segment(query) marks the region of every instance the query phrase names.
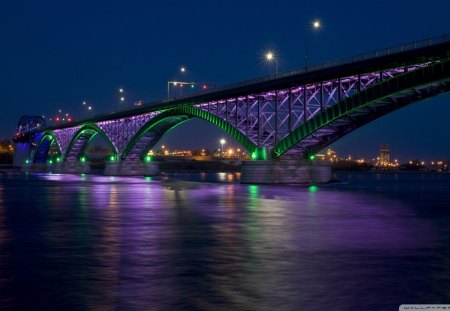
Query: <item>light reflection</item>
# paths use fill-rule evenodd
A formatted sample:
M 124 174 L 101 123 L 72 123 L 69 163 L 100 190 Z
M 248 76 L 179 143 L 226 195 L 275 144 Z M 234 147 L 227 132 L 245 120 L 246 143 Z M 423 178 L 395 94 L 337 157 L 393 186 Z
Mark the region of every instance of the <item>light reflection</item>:
M 226 173 L 226 178 L 228 182 L 233 182 L 234 178 L 234 174 L 232 173 L 228 173 L 227 175 Z
M 249 204 L 249 208 L 254 209 L 258 208 L 259 189 L 260 186 L 256 185 L 250 185 L 248 186 Z
M 110 187 L 109 198 L 109 202 L 108 206 L 110 209 L 114 209 L 118 207 L 120 204 L 118 194 L 117 185 L 113 184 Z
M 41 208 L 42 201 L 25 200 L 26 204 L 16 207 L 14 197 L 29 191 L 37 183 L 28 183 L 21 174 L 25 187 L 4 188 L 0 183 L 0 247 L 5 229 L 5 210 L 24 213 L 28 219 L 40 221 L 23 231 L 19 221 L 16 229 L 9 227 L 11 234 L 31 233 L 39 237 L 45 236 L 45 248 L 36 248 L 40 255 L 41 265 L 46 267 L 54 263 L 69 262 L 70 271 L 56 263 L 51 270 L 77 284 L 66 285 L 61 291 L 72 290 L 73 298 L 81 300 L 96 296 L 97 303 L 106 309 L 121 309 L 117 301 L 117 296 L 145 309 L 165 304 L 170 310 L 184 302 L 176 295 L 182 292 L 190 296 L 196 307 L 207 304 L 218 310 L 207 294 L 212 293 L 231 303 L 223 308 L 233 310 L 232 302 L 243 302 L 243 309 L 256 310 L 263 303 L 269 305 L 272 301 L 264 299 L 273 289 L 273 284 L 281 284 L 289 290 L 283 298 L 294 305 L 305 298 L 300 288 L 308 290 L 318 297 L 331 293 L 337 297 L 343 297 L 348 288 L 341 288 L 342 278 L 351 287 L 371 291 L 375 287 L 382 288 L 384 280 L 398 277 L 393 271 L 402 271 L 399 258 L 412 258 L 426 250 L 439 250 L 435 245 L 446 242 L 439 234 L 445 233 L 443 224 L 424 216 L 424 209 L 418 216 L 410 199 L 412 191 L 408 187 L 407 198 L 398 199 L 352 188 L 347 184 L 311 186 L 267 186 L 174 181 L 162 182 L 157 179 L 150 183 L 142 178 L 117 178 L 113 184 L 109 177 L 88 175 L 82 181 L 79 175 L 65 175 L 72 179 L 71 184 L 63 184 L 66 180 L 52 180 L 53 176 L 32 174 L 30 180 L 39 179 L 53 181 L 39 184 L 40 199 L 46 200 L 51 208 Z M 58 285 L 35 289 L 39 294 L 45 289 L 50 294 L 59 294 L 60 290 Z M 18 270 L 24 262 L 10 260 L 7 264 Z M 372 269 L 386 263 L 386 255 L 393 269 Z M 395 190 L 389 182 L 380 189 L 391 194 Z M 359 175 L 354 175 L 353 184 L 363 183 Z M 255 301 L 248 302 L 247 295 L 254 295 Z M 3 252 L 0 257 L 3 263 L 8 252 Z M 270 278 L 270 284 L 258 282 Z M 439 270 L 444 267 L 438 257 Z M 363 281 L 354 275 L 364 275 Z M 364 289 L 366 280 L 371 284 Z M 427 192 L 421 190 L 426 199 Z M 385 274 L 377 277 L 380 271 Z
M 6 213 L 4 205 L 4 200 L 3 187 L 0 186 L 0 246 L 4 244 L 7 239 L 7 235 L 8 236 L 6 227 L 5 222 L 6 215 L 4 214 Z M 1 285 L 1 281 L 0 283 Z
M 217 173 L 219 181 L 223 182 L 226 181 L 226 173 L 222 172 L 218 172 L 220 173 Z
M 205 172 L 201 172 L 199 175 L 200 175 L 200 181 L 205 181 L 206 179 L 206 173 Z

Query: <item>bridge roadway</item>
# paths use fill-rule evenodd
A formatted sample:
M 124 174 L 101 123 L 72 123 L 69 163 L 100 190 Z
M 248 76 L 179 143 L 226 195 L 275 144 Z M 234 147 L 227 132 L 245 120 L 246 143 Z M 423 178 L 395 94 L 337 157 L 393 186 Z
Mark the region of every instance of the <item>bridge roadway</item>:
M 98 116 L 77 122 L 45 127 L 43 120 L 22 122 L 14 141 L 27 145 L 19 160 L 32 163 L 65 162 L 83 162 L 84 150 L 95 135 L 100 134 L 111 147 L 114 153 L 111 157 L 111 162 L 138 161 L 145 162 L 147 153 L 167 131 L 194 117 L 205 119 L 230 134 L 246 148 L 255 160 L 280 159 L 305 159 L 353 130 L 389 113 L 410 104 L 448 91 L 450 84 L 450 35 L 443 36 L 385 49 L 364 55 L 317 65 L 304 69 L 274 75 L 209 90 L 192 96 L 150 103 L 141 107 Z M 54 158 L 49 157 L 50 148 L 57 149 L 59 154 Z

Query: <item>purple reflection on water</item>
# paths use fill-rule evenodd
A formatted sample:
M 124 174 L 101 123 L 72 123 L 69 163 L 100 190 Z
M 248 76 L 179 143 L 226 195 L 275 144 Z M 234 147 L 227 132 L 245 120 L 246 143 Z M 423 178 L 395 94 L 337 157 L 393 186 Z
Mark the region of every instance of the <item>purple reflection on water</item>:
M 194 182 L 190 179 L 180 180 L 181 176 L 149 179 L 84 175 L 31 175 L 4 176 L 0 185 L 0 238 L 0 303 L 8 308 L 54 310 L 61 309 L 69 303 L 74 309 L 90 309 L 189 310 L 194 309 L 229 310 L 294 309 L 303 304 L 309 310 L 330 307 L 342 309 L 362 310 L 368 304 L 379 310 L 392 309 L 405 301 L 416 302 L 421 299 L 443 302 L 448 296 L 444 276 L 449 274 L 448 247 L 450 239 L 449 211 L 440 207 L 448 200 L 449 180 L 434 180 L 424 176 L 428 183 L 397 177 L 389 179 L 375 176 L 356 178 L 345 184 L 304 187 L 243 185 L 234 182 L 216 183 Z M 211 180 L 210 175 L 197 178 Z M 221 175 L 216 175 L 216 181 L 222 181 Z

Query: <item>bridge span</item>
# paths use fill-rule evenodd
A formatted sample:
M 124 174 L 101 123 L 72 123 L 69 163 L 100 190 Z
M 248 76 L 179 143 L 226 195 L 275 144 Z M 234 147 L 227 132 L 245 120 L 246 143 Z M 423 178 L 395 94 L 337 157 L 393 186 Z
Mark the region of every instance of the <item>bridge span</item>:
M 84 162 L 84 151 L 91 140 L 97 135 L 101 135 L 113 150 L 110 160 L 111 164 L 136 163 L 144 164 L 148 160 L 147 153 L 168 131 L 193 118 L 201 118 L 217 126 L 235 138 L 250 153 L 253 160 L 288 159 L 305 159 L 352 131 L 382 116 L 408 105 L 450 91 L 450 35 L 443 36 L 385 49 L 368 54 L 322 64 L 302 69 L 217 88 L 191 96 L 151 103 L 136 108 L 56 126 L 47 126 L 42 118 L 21 118 L 14 141 L 18 144 L 14 165 L 60 163 L 71 165 Z M 49 156 L 51 146 L 59 151 L 56 156 Z

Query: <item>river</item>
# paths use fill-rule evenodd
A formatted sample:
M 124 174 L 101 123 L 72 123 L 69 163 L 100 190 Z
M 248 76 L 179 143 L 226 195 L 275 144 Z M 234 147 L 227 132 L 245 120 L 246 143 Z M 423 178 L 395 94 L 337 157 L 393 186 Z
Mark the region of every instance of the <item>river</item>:
M 397 310 L 401 303 L 450 303 L 450 174 L 338 174 L 341 183 L 308 186 L 288 185 L 241 185 L 238 173 L 174 174 L 153 178 L 109 177 L 88 175 L 24 174 L 16 172 L 2 172 L 0 176 L 0 310 L 382 310 Z

